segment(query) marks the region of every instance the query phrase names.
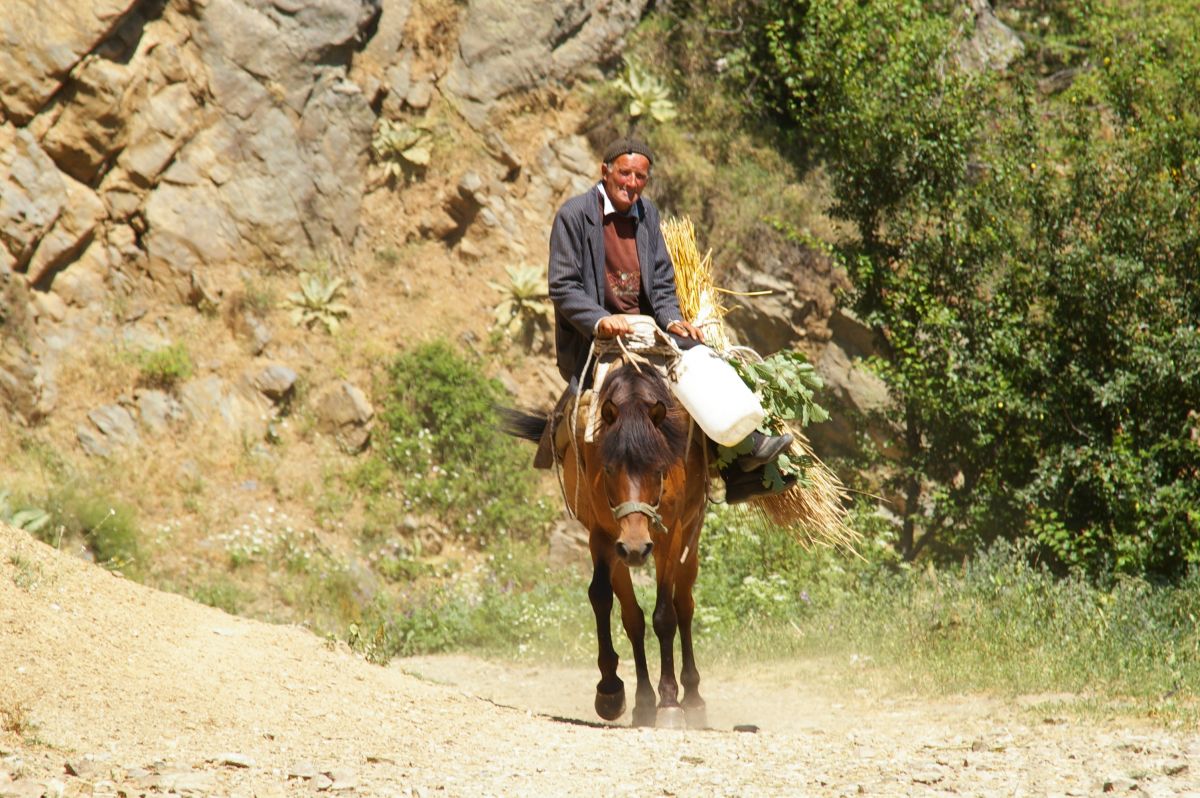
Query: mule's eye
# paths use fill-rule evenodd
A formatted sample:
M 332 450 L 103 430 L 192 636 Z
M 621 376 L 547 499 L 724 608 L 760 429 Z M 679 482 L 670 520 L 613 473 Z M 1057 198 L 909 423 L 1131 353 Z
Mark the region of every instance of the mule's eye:
M 618 410 L 616 405 L 610 400 L 606 400 L 602 406 L 601 411 L 601 416 L 606 424 L 613 424 L 616 420 L 618 416 Z
M 665 404 L 659 400 L 649 409 L 649 416 L 652 422 L 656 427 L 660 425 L 665 418 L 667 410 Z

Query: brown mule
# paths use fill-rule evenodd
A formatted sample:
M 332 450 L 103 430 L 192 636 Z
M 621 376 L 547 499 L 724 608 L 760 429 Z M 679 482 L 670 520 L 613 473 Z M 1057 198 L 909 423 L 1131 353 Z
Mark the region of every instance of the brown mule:
M 637 683 L 633 712 L 634 726 L 682 727 L 684 720 L 694 729 L 706 726 L 705 703 L 699 693 L 691 627 L 694 610 L 692 591 L 698 572 L 698 543 L 707 500 L 707 439 L 693 424 L 657 372 L 650 366 L 620 365 L 610 371 L 599 394 L 600 422 L 591 442 L 584 441 L 583 429 L 577 429 L 562 460 L 563 487 L 569 508 L 590 531 L 589 546 L 595 571 L 588 592 L 596 619 L 600 675 L 595 698 L 596 714 L 609 721 L 621 717 L 626 707 L 624 683 L 617 674 L 618 656 L 613 646 L 610 621 L 614 593 L 619 602 L 622 623 L 632 645 Z M 658 591 L 651 621 L 660 644 L 661 666 L 656 707 L 645 654 L 645 618 L 634 592 L 630 570 L 654 558 Z M 546 420 L 510 413 L 508 432 L 537 441 Z M 679 631 L 682 665 L 678 683 L 675 676 L 674 649 L 675 631 Z

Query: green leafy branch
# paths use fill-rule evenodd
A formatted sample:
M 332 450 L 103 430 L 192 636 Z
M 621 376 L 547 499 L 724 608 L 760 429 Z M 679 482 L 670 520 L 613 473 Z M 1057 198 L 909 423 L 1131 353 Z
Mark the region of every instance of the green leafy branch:
M 824 383 L 804 354 L 796 351 L 782 351 L 760 361 L 734 360 L 732 364 L 747 385 L 758 395 L 766 413 L 765 428 L 779 430 L 792 420 L 802 427 L 828 420 L 828 412 L 814 401 L 815 392 L 824 387 Z
M 825 385 L 803 353 L 792 351 L 782 351 L 761 360 L 732 359 L 731 363 L 742 379 L 758 396 L 766 414 L 760 429 L 773 434 L 784 432 L 791 421 L 802 427 L 828 420 L 829 413 L 814 401 L 815 392 Z M 764 469 L 764 485 L 778 493 L 786 488 L 786 477 L 793 476 L 803 482 L 806 471 L 814 465 L 810 457 L 786 451 Z M 752 441 L 748 438 L 734 447 L 718 446 L 717 468 L 728 467 L 738 456 L 750 453 Z

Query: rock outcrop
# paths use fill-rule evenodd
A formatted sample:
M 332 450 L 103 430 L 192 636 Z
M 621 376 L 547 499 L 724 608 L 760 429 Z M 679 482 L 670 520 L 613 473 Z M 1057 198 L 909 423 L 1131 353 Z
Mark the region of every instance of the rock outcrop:
M 0 260 L 42 290 L 51 288 L 58 275 L 83 259 L 95 269 L 138 270 L 170 295 L 183 299 L 192 292 L 193 273 L 231 262 L 290 263 L 310 252 L 355 239 L 374 114 L 359 87 L 347 78 L 351 59 L 380 13 L 376 0 L 229 0 L 54 3 L 52 15 L 36 0 L 14 0 L 6 5 L 5 45 L 0 57 Z
M 5 413 L 32 424 L 53 412 L 59 355 L 82 335 L 115 335 L 146 312 L 143 299 L 213 309 L 232 292 L 228 276 L 261 267 L 293 267 L 323 253 L 347 251 L 363 239 L 362 214 L 374 126 L 380 113 L 393 118 L 420 116 L 443 100 L 479 123 L 512 94 L 614 60 L 620 41 L 645 12 L 646 0 L 554 6 L 528 0 L 505 4 L 482 0 L 436 11 L 438 35 L 456 46 L 431 59 L 421 24 L 413 28 L 413 0 L 65 0 L 48 5 L 37 0 L 9 0 L 0 21 L 0 276 L 7 280 L 4 328 L 0 381 Z M 487 141 L 500 170 L 495 176 L 465 170 L 426 204 L 417 229 L 461 249 L 463 259 L 478 260 L 484 253 L 464 237 L 470 225 L 499 233 L 507 250 L 525 256 L 519 218 L 537 201 L 551 205 L 562 190 L 582 184 L 569 159 L 584 161 L 589 179 L 595 167 L 580 139 L 566 139 L 567 170 L 552 149 L 520 191 L 511 181 L 528 165 L 494 132 Z M 183 411 L 111 396 L 79 424 L 80 440 L 92 440 L 97 453 L 135 441 L 115 420 L 128 413 L 138 432 L 218 406 L 212 417 L 241 428 L 252 413 L 233 412 L 230 382 L 195 381 L 181 395 Z M 253 355 L 263 355 L 272 333 L 254 313 L 226 307 L 230 327 Z M 100 310 L 115 295 L 122 311 Z
M 462 113 L 475 124 L 483 125 L 494 103 L 507 95 L 551 81 L 563 81 L 610 58 L 627 32 L 636 25 L 649 4 L 648 0 L 577 0 L 567 3 L 545 3 L 527 0 L 474 0 L 469 5 L 464 26 L 458 41 L 458 55 L 440 84 L 443 90 L 458 101 Z

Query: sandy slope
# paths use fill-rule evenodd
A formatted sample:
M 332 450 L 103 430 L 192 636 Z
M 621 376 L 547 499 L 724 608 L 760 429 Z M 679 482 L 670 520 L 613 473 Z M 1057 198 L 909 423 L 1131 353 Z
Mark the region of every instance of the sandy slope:
M 1044 720 L 980 698 L 941 702 L 818 695 L 805 689 L 803 665 L 709 675 L 705 683 L 714 730 L 680 732 L 604 727 L 592 723 L 589 704 L 594 675 L 587 671 L 494 664 L 467 658 L 425 658 L 379 668 L 301 629 L 247 621 L 121 579 L 0 524 L 0 795 L 309 795 L 320 792 L 359 795 L 759 796 L 868 794 L 1089 795 L 1112 789 L 1158 795 L 1200 794 L 1200 738 L 1194 733 L 1098 728 Z M 756 723 L 759 733 L 729 732 L 733 723 Z

